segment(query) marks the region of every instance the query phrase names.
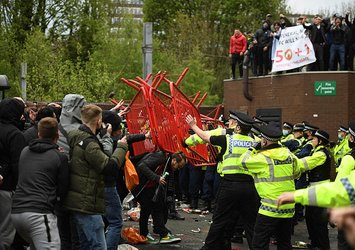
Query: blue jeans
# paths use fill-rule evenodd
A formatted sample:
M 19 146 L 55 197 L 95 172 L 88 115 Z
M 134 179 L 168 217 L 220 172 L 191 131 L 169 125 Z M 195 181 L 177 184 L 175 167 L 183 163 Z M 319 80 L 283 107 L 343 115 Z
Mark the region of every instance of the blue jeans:
M 109 224 L 108 225 L 106 236 L 107 249 L 110 250 L 116 250 L 118 246 L 120 239 L 121 232 L 122 226 L 122 207 L 119 195 L 118 195 L 116 187 L 105 187 L 105 198 L 106 212 L 105 216 Z
M 104 224 L 101 215 L 91 215 L 80 213 L 74 212 L 72 217 L 77 229 L 78 234 L 80 243 L 80 250 L 86 250 L 88 249 L 93 250 L 107 250 L 104 232 Z
M 337 69 L 337 65 L 335 65 L 335 59 L 337 53 L 338 55 L 340 66 L 340 70 L 345 70 L 345 45 L 343 44 L 332 44 L 330 48 L 330 57 L 329 64 L 330 70 L 335 70 Z

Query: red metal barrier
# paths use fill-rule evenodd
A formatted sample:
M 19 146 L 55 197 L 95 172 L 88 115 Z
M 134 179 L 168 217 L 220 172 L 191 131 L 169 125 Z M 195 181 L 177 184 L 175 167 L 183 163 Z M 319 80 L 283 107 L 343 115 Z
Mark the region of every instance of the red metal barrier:
M 151 75 L 145 79 L 138 77 L 134 80 L 121 79 L 123 82 L 132 87 L 138 91 L 136 95 L 131 102 L 130 107 L 130 111 L 127 115 L 126 119 L 128 128 L 130 133 L 144 133 L 151 131 L 152 139 L 133 144 L 135 154 L 139 154 L 160 149 L 172 153 L 179 151 L 183 151 L 191 163 L 196 166 L 211 165 L 215 165 L 215 158 L 218 152 L 213 146 L 199 145 L 185 149 L 182 145 L 183 140 L 189 136 L 189 127 L 184 118 L 189 114 L 196 117 L 198 127 L 202 127 L 202 120 L 213 123 L 217 126 L 216 118 L 217 113 L 214 118 L 200 115 L 197 107 L 201 105 L 206 96 L 206 93 L 200 100 L 197 105 L 193 104 L 198 100 L 199 92 L 192 102 L 178 89 L 178 85 L 182 80 L 188 69 L 186 68 L 175 83 L 166 78 L 166 72 L 163 73 L 159 72 L 152 80 L 152 86 L 147 83 L 147 80 L 151 79 Z M 157 89 L 163 80 L 169 85 L 169 94 L 163 92 Z
M 130 133 L 136 134 L 139 133 L 145 134 L 150 130 L 152 134 L 152 139 L 139 142 L 133 144 L 133 148 L 136 155 L 145 153 L 146 152 L 151 152 L 157 149 L 156 140 L 151 130 L 151 118 L 152 119 L 149 111 L 148 106 L 149 105 L 145 96 L 145 91 L 143 87 L 136 95 L 131 102 L 130 107 L 130 112 L 126 116 L 127 125 Z

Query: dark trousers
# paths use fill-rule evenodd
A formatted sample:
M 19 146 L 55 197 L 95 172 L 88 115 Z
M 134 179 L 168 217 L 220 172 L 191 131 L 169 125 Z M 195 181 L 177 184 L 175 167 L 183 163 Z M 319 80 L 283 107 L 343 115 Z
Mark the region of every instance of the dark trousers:
M 251 246 L 256 215 L 257 213 L 257 193 L 253 182 L 237 182 L 229 181 L 223 178 L 222 178 L 216 198 L 216 205 L 212 219 L 213 221 L 209 230 L 205 243 L 205 249 L 218 249 L 223 250 L 231 248 L 231 245 L 226 245 L 224 241 L 227 231 L 232 232 L 233 227 L 235 224 L 236 217 L 242 216 L 244 219 L 244 230 L 245 230 L 249 246 Z
M 329 250 L 330 248 L 329 238 L 328 231 L 328 225 L 327 210 L 324 208 L 314 207 L 310 206 L 306 206 L 306 222 L 307 228 L 311 242 L 312 247 L 317 247 L 321 249 L 322 250 Z
M 212 201 L 214 197 L 214 181 L 216 173 L 216 166 L 208 166 L 206 169 L 203 182 L 203 186 L 202 199 L 206 201 Z
M 152 199 L 155 193 L 155 188 L 145 188 L 139 195 L 136 199 L 140 203 L 141 207 L 139 224 L 140 230 L 141 235 L 145 236 L 149 233 L 148 228 L 148 220 L 150 215 L 152 215 L 154 225 L 153 230 L 162 237 L 166 236 L 169 232 L 165 225 L 167 218 L 167 214 L 168 210 L 165 201 L 161 198 L 156 201 L 158 202 L 153 202 Z
M 186 164 L 183 168 L 179 170 L 179 185 L 183 194 L 184 194 L 192 199 L 198 199 L 201 184 L 200 180 L 202 175 L 202 171 L 200 167 L 195 167 L 190 164 Z
M 219 173 L 218 174 L 216 170 L 216 173 L 214 177 L 215 177 L 214 179 L 213 190 L 213 194 L 216 199 L 217 195 L 219 188 L 221 180 L 221 177 Z
M 73 250 L 80 249 L 80 243 L 78 234 L 74 222 L 73 223 L 71 212 L 63 208 L 58 206 L 58 207 L 55 211 L 55 213 L 57 217 L 57 224 L 60 238 L 61 242 L 61 249 L 64 250 L 68 250 L 72 249 Z
M 232 54 L 231 62 L 232 76 L 234 80 L 235 78 L 235 72 L 236 66 L 238 63 L 239 71 L 239 75 L 241 79 L 243 76 L 243 62 L 244 56 L 239 54 Z
M 338 56 L 340 66 L 340 70 L 345 70 L 345 63 L 346 59 L 345 54 L 345 44 L 332 44 L 330 48 L 330 52 L 329 67 L 330 70 L 337 70 L 336 56 Z
M 268 74 L 268 70 L 269 72 L 271 61 L 270 63 L 269 49 L 265 51 L 264 51 L 263 47 L 257 47 L 256 59 L 257 63 L 258 72 L 257 73 L 258 76 Z
M 277 250 L 292 250 L 291 242 L 292 218 L 274 218 L 258 214 L 256 221 L 252 246 L 252 250 L 268 250 L 269 248 L 270 238 L 273 234 L 276 238 L 277 242 Z
M 317 61 L 311 64 L 309 70 L 312 71 L 323 71 L 324 69 L 324 45 L 319 45 L 321 44 L 314 43 L 313 46 L 315 54 L 316 60 Z
M 295 181 L 295 186 L 296 190 L 306 188 L 309 184 L 307 180 L 307 174 L 305 173 L 303 173 L 298 180 Z M 301 205 L 301 204 L 297 204 L 296 203 L 295 208 L 294 222 L 297 223 L 297 221 L 303 217 L 304 217 L 304 206 Z

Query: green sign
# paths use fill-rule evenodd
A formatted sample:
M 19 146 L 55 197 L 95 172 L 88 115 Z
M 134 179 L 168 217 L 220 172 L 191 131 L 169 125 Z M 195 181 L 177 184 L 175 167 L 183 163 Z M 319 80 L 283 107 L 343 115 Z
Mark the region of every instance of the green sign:
M 336 81 L 315 81 L 314 86 L 314 95 L 317 96 L 336 96 Z

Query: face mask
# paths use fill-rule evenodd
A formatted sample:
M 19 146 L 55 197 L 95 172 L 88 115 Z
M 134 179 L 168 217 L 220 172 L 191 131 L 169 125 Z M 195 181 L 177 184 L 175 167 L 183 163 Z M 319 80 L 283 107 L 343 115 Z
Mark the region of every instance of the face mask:
M 286 136 L 290 133 L 289 132 L 288 130 L 284 130 L 283 128 L 282 132 L 284 136 Z
M 340 141 L 344 139 L 343 138 L 341 134 L 338 134 L 338 138 Z
M 306 139 L 308 139 L 308 134 L 307 133 L 303 133 L 303 137 Z

